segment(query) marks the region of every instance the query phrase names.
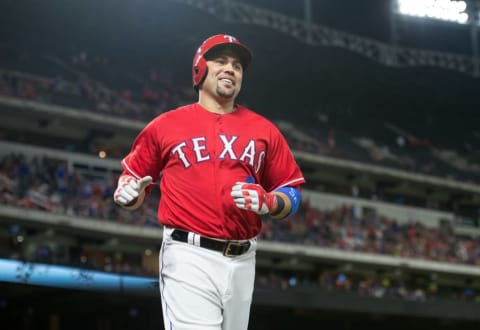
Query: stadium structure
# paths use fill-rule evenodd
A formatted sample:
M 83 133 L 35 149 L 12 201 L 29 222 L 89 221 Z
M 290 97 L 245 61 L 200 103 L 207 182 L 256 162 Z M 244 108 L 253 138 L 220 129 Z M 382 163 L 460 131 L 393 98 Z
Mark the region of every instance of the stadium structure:
M 250 329 L 388 328 L 393 329 L 477 329 L 480 316 L 480 136 L 477 2 L 453 3 L 464 14 L 454 18 L 439 11 L 420 17 L 396 1 L 358 1 L 342 5 L 332 1 L 205 0 L 84 1 L 72 2 L 49 0 L 0 3 L 0 79 L 0 325 L 4 329 L 158 329 L 162 326 L 157 274 L 162 231 L 155 218 L 159 192 L 154 190 L 142 209 L 129 214 L 114 205 L 111 196 L 121 169 L 120 160 L 145 124 L 159 114 L 197 97 L 190 84 L 191 60 L 199 41 L 217 32 L 234 34 L 253 48 L 254 60 L 239 101 L 273 120 L 287 138 L 307 180 L 299 214 L 282 224 L 266 219 L 260 237 Z

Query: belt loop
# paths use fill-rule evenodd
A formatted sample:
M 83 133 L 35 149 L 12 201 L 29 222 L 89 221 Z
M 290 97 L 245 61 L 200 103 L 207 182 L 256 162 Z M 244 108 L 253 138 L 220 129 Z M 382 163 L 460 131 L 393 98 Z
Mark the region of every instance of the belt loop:
M 192 232 L 188 232 L 187 243 L 192 245 L 196 245 L 194 244 L 195 242 L 195 234 Z
M 188 232 L 188 242 L 186 243 L 197 246 L 201 246 L 201 236 L 197 234 L 192 232 Z
M 199 246 L 200 248 L 201 244 L 201 236 L 195 233 L 193 233 L 193 243 L 195 246 Z
M 257 249 L 258 244 L 257 239 L 257 237 L 255 237 L 249 240 L 250 242 L 250 249 L 248 250 L 252 251 L 256 251 Z

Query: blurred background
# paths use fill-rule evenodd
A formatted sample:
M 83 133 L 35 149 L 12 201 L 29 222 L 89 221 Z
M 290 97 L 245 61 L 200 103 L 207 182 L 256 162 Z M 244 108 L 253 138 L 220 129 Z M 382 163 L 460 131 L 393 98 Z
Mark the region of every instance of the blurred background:
M 155 217 L 160 191 L 154 189 L 142 209 L 129 213 L 113 205 L 112 196 L 120 170 L 120 159 L 127 153 L 136 134 L 156 115 L 197 99 L 191 85 L 191 62 L 198 45 L 211 34 L 231 33 L 252 49 L 255 59 L 246 74 L 239 102 L 274 121 L 286 137 L 307 179 L 299 212 L 286 222 L 265 220 L 260 237 L 250 329 L 478 329 L 480 318 L 480 107 L 479 14 L 480 2 L 445 0 L 373 0 L 351 1 L 315 0 L 81 0 L 0 0 L 0 329 L 99 329 L 163 329 L 158 288 L 158 253 L 163 235 Z

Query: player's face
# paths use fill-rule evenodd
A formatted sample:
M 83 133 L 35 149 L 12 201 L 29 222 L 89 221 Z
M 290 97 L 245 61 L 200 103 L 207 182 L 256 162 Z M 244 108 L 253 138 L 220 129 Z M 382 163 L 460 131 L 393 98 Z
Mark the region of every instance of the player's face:
M 203 84 L 203 90 L 224 99 L 234 99 L 240 91 L 243 77 L 243 68 L 238 58 L 232 55 L 224 54 L 220 54 L 207 61 L 208 73 Z

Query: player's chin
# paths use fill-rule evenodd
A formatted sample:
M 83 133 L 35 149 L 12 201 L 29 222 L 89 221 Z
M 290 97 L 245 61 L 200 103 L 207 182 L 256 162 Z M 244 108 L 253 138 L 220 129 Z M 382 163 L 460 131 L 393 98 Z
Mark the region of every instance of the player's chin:
M 235 98 L 238 93 L 235 88 L 227 88 L 219 86 L 217 89 L 217 94 L 221 97 L 226 99 Z

